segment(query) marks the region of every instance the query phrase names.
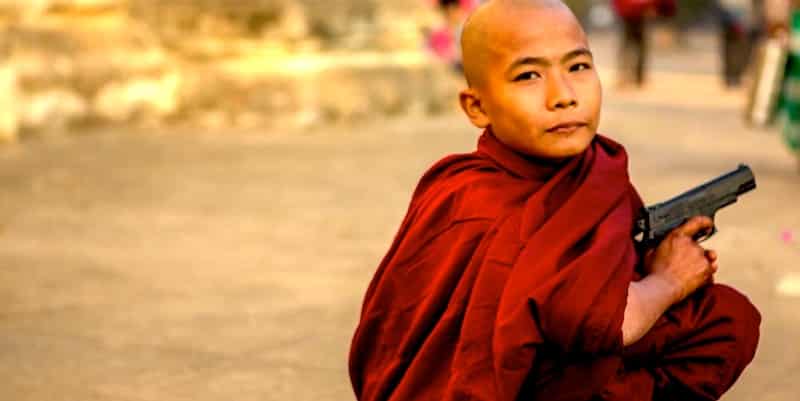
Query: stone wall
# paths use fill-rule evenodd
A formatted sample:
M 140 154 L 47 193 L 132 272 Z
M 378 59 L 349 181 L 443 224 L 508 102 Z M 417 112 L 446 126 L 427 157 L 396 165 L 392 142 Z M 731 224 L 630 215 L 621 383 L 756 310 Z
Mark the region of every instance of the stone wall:
M 428 58 L 422 46 L 421 28 L 437 17 L 425 3 L 417 0 L 330 0 L 323 2 L 309 0 L 0 0 L 0 143 L 41 131 L 78 129 L 90 124 L 185 124 L 214 127 L 236 125 L 273 127 L 306 126 L 337 120 L 356 120 L 381 115 L 436 112 L 451 107 L 458 78 Z

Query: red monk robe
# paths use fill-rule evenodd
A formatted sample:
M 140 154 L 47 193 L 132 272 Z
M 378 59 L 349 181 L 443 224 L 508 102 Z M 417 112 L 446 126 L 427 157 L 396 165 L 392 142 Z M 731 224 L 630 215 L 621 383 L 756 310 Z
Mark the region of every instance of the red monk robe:
M 362 401 L 537 400 L 715 400 L 728 389 L 754 355 L 760 316 L 746 298 L 730 288 L 716 285 L 702 289 L 668 311 L 642 340 L 623 350 L 621 330 L 629 283 L 638 277 L 636 271 L 639 258 L 631 238 L 634 216 L 643 205 L 627 174 L 627 156 L 622 146 L 599 134 L 585 152 L 562 166 L 546 165 L 508 149 L 488 131 L 480 138 L 477 152 L 444 158 L 423 176 L 415 192 L 406 218 L 368 288 L 350 356 L 350 375 L 357 398 Z

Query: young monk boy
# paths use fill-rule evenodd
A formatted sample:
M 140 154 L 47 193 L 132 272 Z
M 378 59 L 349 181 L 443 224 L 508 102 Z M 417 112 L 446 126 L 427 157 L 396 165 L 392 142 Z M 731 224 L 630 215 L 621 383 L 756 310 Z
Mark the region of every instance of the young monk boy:
M 350 375 L 357 398 L 362 401 L 517 400 L 716 400 L 731 386 L 756 353 L 760 315 L 747 298 L 732 288 L 711 282 L 718 267 L 716 253 L 693 242 L 692 236 L 713 226 L 709 218 L 695 217 L 671 233 L 655 250 L 639 255 L 631 237 L 633 221 L 643 204 L 629 180 L 626 154 L 622 145 L 596 133 L 601 105 L 601 88 L 587 39 L 573 14 L 558 0 L 492 0 L 480 7 L 467 21 L 461 42 L 468 88 L 460 94 L 461 107 L 471 122 L 484 131 L 474 152 L 443 158 L 422 177 L 398 234 L 368 288 L 350 356 Z

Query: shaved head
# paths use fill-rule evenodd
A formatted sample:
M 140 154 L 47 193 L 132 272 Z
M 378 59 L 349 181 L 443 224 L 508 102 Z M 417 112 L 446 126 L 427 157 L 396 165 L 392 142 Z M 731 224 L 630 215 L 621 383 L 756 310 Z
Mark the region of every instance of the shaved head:
M 483 4 L 470 15 L 464 25 L 461 39 L 461 43 L 464 74 L 469 87 L 479 87 L 483 84 L 486 66 L 492 56 L 491 45 L 496 37 L 506 27 L 506 21 L 508 16 L 523 9 L 546 9 L 559 8 L 571 13 L 568 7 L 561 0 L 491 0 Z
M 590 145 L 596 133 L 602 101 L 602 88 L 586 35 L 576 17 L 564 3 L 558 0 L 491 0 L 480 7 L 469 17 L 462 32 L 462 57 L 464 72 L 468 86 L 459 93 L 460 106 L 474 126 L 487 130 L 508 147 L 524 154 L 547 159 L 563 160 L 581 153 Z

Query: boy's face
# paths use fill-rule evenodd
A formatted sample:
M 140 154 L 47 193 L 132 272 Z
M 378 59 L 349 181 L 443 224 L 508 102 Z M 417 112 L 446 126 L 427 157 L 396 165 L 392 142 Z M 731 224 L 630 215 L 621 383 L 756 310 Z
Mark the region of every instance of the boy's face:
M 520 7 L 488 18 L 484 27 L 485 49 L 481 78 L 462 94 L 462 105 L 473 123 L 482 128 L 489 126 L 499 140 L 518 151 L 534 156 L 551 159 L 562 159 L 581 154 L 589 145 L 597 131 L 602 96 L 600 83 L 584 32 L 571 12 L 564 7 Z M 481 115 L 475 116 L 464 106 L 465 92 L 472 91 L 478 101 Z

